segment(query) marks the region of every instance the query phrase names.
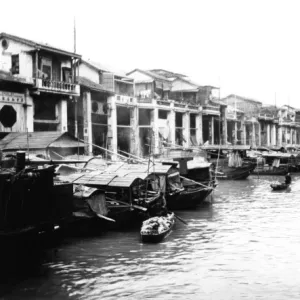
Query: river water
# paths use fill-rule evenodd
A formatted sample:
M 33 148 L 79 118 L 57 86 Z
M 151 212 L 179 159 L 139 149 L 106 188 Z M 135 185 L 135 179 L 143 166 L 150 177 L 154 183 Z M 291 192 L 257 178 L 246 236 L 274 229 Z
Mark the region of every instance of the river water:
M 137 230 L 108 232 L 96 237 L 67 239 L 48 255 L 39 267 L 2 285 L 2 299 L 223 299 L 300 299 L 300 177 L 294 177 L 291 189 L 285 191 L 271 192 L 270 183 L 279 178 L 263 176 L 259 178 L 253 177 L 240 181 L 220 181 L 211 206 L 191 211 L 179 211 L 178 215 L 188 222 L 188 226 L 178 221 L 169 237 L 161 244 L 141 244 Z

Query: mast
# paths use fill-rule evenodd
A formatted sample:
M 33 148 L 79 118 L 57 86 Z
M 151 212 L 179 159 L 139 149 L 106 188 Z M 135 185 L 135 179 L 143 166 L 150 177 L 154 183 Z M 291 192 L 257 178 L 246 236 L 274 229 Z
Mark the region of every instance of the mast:
M 76 53 L 76 20 L 74 15 L 74 33 L 73 31 L 74 37 L 74 53 Z

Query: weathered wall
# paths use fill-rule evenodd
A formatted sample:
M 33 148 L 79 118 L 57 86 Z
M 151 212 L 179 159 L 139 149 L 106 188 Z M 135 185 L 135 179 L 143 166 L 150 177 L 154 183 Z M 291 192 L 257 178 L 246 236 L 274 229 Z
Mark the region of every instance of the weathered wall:
M 99 83 L 99 75 L 98 71 L 90 67 L 83 63 L 81 63 L 79 67 L 79 76 L 82 76 L 87 78 L 96 83 Z
M 12 66 L 11 63 L 11 55 L 18 54 L 19 54 L 19 67 L 20 73 L 13 76 L 17 77 L 26 78 L 30 80 L 33 76 L 33 72 L 32 61 L 33 63 L 32 55 L 28 53 L 26 53 L 26 51 L 33 50 L 35 48 L 10 40 L 7 39 L 9 44 L 7 49 L 6 50 L 2 49 L 1 42 L 3 40 L 0 40 L 0 69 L 7 72 L 10 72 Z
M 0 92 L 0 132 L 17 132 L 26 131 L 26 123 L 27 123 L 25 111 L 23 104 L 25 104 L 25 98 L 24 94 L 4 92 Z M 8 115 L 12 112 L 10 111 L 15 111 L 16 121 L 11 127 L 5 127 L 4 123 L 8 122 L 12 122 L 12 118 Z M 14 112 L 11 113 L 14 114 Z
M 241 110 L 247 114 L 247 115 L 251 116 L 259 113 L 261 106 L 262 108 L 262 103 L 245 99 L 236 98 L 233 96 L 234 97 L 226 98 L 226 103 L 235 107 L 235 105 L 237 109 Z

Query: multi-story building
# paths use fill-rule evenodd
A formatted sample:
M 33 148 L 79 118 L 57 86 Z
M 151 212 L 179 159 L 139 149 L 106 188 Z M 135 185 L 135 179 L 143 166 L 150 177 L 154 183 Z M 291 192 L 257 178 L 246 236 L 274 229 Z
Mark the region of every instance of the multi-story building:
M 201 86 L 191 81 L 184 75 L 160 69 L 148 70 L 136 69 L 126 74 L 135 80 L 135 94 L 138 107 L 138 129 L 139 133 L 138 137 L 140 141 L 152 140 L 152 144 L 155 153 L 162 152 L 164 145 L 173 146 L 196 146 L 207 141 L 213 144 L 217 143 L 221 140 L 221 136 L 226 136 L 228 130 L 222 129 L 220 135 L 219 126 L 213 126 L 216 122 L 225 124 L 226 129 L 225 118 L 221 119 L 220 116 L 225 115 L 226 109 L 226 105 L 218 101 L 214 101 L 212 91 L 216 88 L 209 86 Z M 149 143 L 141 142 L 138 150 L 141 155 L 149 153 L 149 149 L 143 145 L 149 145 Z
M 296 109 L 289 106 L 275 107 L 277 106 L 267 105 L 263 106 L 261 102 L 251 99 L 235 95 L 230 95 L 223 99 L 228 104 L 243 112 L 244 116 L 241 120 L 242 143 L 246 145 L 250 145 L 254 147 L 259 146 L 284 146 L 288 144 L 295 144 L 299 143 L 298 135 L 300 124 L 296 120 Z M 237 130 L 235 134 L 239 134 Z
M 120 72 L 114 72 L 98 63 L 87 60 L 81 60 L 79 67 L 79 71 L 78 82 L 81 87 L 81 93 L 77 103 L 73 103 L 70 107 L 70 122 L 74 125 L 73 132 L 76 136 L 78 130 L 78 136 L 86 141 L 88 153 L 107 153 L 100 150 L 108 148 L 116 152 L 117 147 L 126 152 L 131 152 L 132 137 L 131 126 L 133 128 L 130 112 L 128 112 L 127 103 L 133 103 L 134 87 L 133 80 Z M 124 109 L 115 107 L 117 102 Z
M 77 65 L 80 55 L 56 48 L 51 46 L 4 33 L 0 33 L 0 40 L 0 79 L 0 131 L 4 132 L 9 131 L 57 131 L 64 132 L 68 130 L 67 107 L 68 103 L 76 97 L 80 95 L 80 88 L 76 83 Z

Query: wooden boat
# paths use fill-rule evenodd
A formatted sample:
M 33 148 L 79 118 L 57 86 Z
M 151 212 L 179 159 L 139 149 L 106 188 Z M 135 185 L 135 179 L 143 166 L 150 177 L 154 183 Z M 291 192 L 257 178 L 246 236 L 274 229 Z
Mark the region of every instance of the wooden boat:
M 163 198 L 159 190 L 152 190 L 151 179 L 148 179 L 149 174 L 145 173 L 139 173 L 131 172 L 128 163 L 123 169 L 116 172 L 108 172 L 102 170 L 93 172 L 77 173 L 66 176 L 62 176 L 61 179 L 71 182 L 76 185 L 83 185 L 90 188 L 98 189 L 101 194 L 97 196 L 98 200 L 94 199 L 98 204 L 93 204 L 80 192 L 74 195 L 74 203 L 79 209 L 74 216 L 90 223 L 94 218 L 102 221 L 99 226 L 111 228 L 122 228 L 138 224 L 151 216 L 155 216 L 157 211 L 160 211 L 163 205 Z M 100 200 L 105 202 L 106 208 L 101 211 L 99 209 Z M 90 197 L 89 193 L 95 191 L 89 190 L 86 196 Z M 116 222 L 106 222 L 113 219 Z M 137 165 L 137 171 L 140 165 Z
M 291 184 L 281 183 L 274 183 L 270 185 L 273 190 L 283 190 L 287 189 L 290 185 Z
M 214 170 L 213 174 L 217 179 L 226 180 L 242 180 L 247 178 L 252 172 L 256 166 L 255 162 L 246 159 L 246 151 L 250 150 L 250 146 L 246 145 L 210 145 L 206 146 L 201 147 L 208 152 L 208 159 L 213 165 Z
M 286 153 L 279 151 L 275 152 L 267 152 L 262 153 L 260 157 L 256 157 L 256 167 L 252 173 L 259 175 L 283 175 L 287 172 L 299 172 L 300 168 L 300 156 L 297 155 L 297 153 Z M 279 148 L 272 148 L 275 149 L 279 150 Z
M 164 200 L 162 196 L 158 191 L 150 190 L 151 186 L 150 180 L 148 178 L 148 174 L 141 173 L 137 174 L 130 173 L 122 177 L 117 177 L 109 183 L 105 192 L 108 208 L 108 216 L 111 218 L 116 220 L 116 223 L 122 226 L 128 226 L 136 224 L 140 224 L 140 222 L 150 217 L 156 216 L 161 210 L 164 205 Z
M 0 253 L 1 275 L 4 270 L 8 271 L 17 269 L 32 258 L 38 257 L 39 253 L 45 249 L 54 247 L 61 239 L 61 228 L 64 223 L 72 214 L 72 203 L 73 185 L 69 183 L 62 183 L 58 184 L 54 182 L 55 172 L 54 166 L 25 167 L 25 155 L 21 153 L 13 162 L 0 159 L 0 238 L 1 246 Z M 16 167 L 7 168 L 9 164 Z
M 179 173 L 174 172 L 168 176 L 167 185 L 166 199 L 167 203 L 167 207 L 172 210 L 191 209 L 195 208 L 200 205 L 204 204 L 207 198 L 212 192 L 214 189 L 214 185 L 210 185 L 210 183 L 204 184 L 198 184 L 194 181 L 187 178 L 180 178 Z
M 216 178 L 222 180 L 226 179 L 229 180 L 242 180 L 248 178 L 248 177 L 253 171 L 255 167 L 255 164 L 251 163 L 246 163 L 248 164 L 244 164 L 240 167 L 228 167 L 219 166 L 215 172 Z
M 287 169 L 285 168 L 272 168 L 274 169 L 268 168 L 255 168 L 252 172 L 253 175 L 269 175 L 274 176 L 285 175 L 287 173 Z
M 171 213 L 166 216 L 156 217 L 151 218 L 143 222 L 143 224 L 140 233 L 141 239 L 143 243 L 158 243 L 162 241 L 165 237 L 169 235 L 175 223 L 175 217 L 174 213 Z

